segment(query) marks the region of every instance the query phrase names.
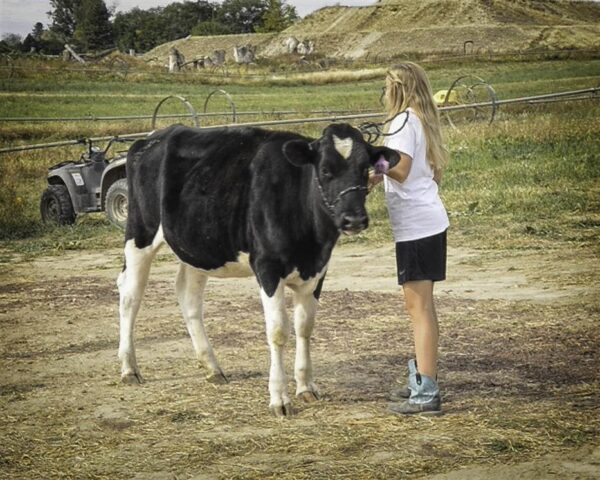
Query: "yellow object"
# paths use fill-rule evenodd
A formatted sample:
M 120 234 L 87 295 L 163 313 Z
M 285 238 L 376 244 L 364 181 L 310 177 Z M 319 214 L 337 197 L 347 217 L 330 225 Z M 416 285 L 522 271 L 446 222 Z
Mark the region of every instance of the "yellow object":
M 437 106 L 441 106 L 445 103 L 448 105 L 455 105 L 459 103 L 458 100 L 457 92 L 454 90 L 450 92 L 447 102 L 445 102 L 446 95 L 448 94 L 448 90 L 441 90 L 436 92 L 433 98 Z

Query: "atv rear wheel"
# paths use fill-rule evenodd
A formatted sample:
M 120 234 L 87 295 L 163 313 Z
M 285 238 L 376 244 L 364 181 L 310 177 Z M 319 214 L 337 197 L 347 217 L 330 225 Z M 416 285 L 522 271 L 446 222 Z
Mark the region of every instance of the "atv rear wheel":
M 107 191 L 105 202 L 105 211 L 110 222 L 121 229 L 125 229 L 127 218 L 127 208 L 128 203 L 127 194 L 127 180 L 123 178 L 114 182 Z
M 75 223 L 76 216 L 68 190 L 65 185 L 49 185 L 41 196 L 40 207 L 41 216 L 44 223 L 52 223 L 60 225 L 70 225 Z

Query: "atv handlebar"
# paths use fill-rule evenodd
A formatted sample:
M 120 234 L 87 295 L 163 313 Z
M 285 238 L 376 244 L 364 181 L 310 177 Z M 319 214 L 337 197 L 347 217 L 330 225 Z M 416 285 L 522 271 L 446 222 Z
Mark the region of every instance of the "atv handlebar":
M 87 152 L 81 155 L 81 159 L 82 161 L 90 160 L 93 154 L 97 154 L 100 153 L 104 157 L 110 148 L 114 143 L 121 143 L 132 142 L 136 140 L 134 139 L 123 138 L 116 136 L 110 139 L 107 143 L 105 148 L 101 152 L 100 150 L 96 151 L 93 150 L 94 140 L 91 138 L 82 138 L 78 140 L 78 143 L 85 144 L 87 145 Z

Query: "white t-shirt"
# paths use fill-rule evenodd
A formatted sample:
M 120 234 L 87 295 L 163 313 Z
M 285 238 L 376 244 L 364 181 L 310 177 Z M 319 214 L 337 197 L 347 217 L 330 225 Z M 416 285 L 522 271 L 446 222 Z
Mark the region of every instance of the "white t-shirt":
M 420 119 L 410 107 L 406 113 L 400 114 L 392 121 L 389 132 L 394 132 L 400 128 L 408 115 L 408 121 L 402 130 L 394 135 L 387 137 L 386 146 L 399 152 L 404 153 L 412 158 L 412 163 L 409 174 L 405 181 L 400 183 L 384 174 L 384 187 L 389 216 L 395 241 L 399 242 L 415 240 L 435 235 L 445 231 L 449 226 L 449 220 L 446 211 L 438 193 L 438 185 L 433 179 L 434 173 L 426 157 L 427 147 L 425 135 Z

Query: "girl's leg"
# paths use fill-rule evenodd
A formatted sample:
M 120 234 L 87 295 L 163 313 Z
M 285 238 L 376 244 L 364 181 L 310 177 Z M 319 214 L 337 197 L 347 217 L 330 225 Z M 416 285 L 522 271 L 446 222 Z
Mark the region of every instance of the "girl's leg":
M 407 401 L 400 403 L 393 403 L 388 406 L 388 410 L 392 413 L 401 415 L 412 414 L 441 415 L 442 411 L 440 394 L 436 379 L 438 354 L 438 325 L 433 298 L 433 281 L 412 281 L 404 284 L 405 304 L 413 324 L 416 356 L 417 360 L 416 368 L 409 372 L 408 388 L 410 392 L 410 396 Z M 409 371 L 411 366 L 409 362 Z
M 408 282 L 403 285 L 405 300 L 405 306 L 413 324 L 415 348 L 418 370 L 421 373 L 435 379 L 437 374 L 438 348 L 439 330 L 433 295 L 433 282 L 428 280 L 422 281 L 414 281 Z

